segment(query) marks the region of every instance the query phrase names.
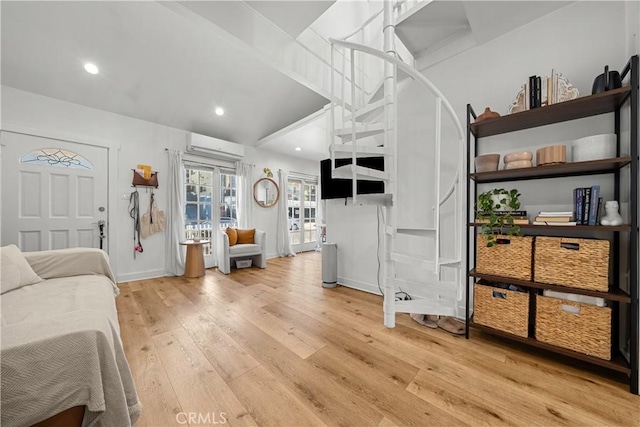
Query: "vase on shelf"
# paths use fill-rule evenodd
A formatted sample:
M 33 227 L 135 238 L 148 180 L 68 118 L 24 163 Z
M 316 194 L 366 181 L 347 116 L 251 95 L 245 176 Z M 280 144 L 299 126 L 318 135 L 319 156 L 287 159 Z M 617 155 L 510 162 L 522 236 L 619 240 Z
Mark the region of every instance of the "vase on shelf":
M 500 117 L 500 114 L 489 109 L 491 108 L 487 107 L 486 107 L 483 113 L 478 116 L 476 120 L 476 123 L 480 122 L 487 119 L 496 118 Z

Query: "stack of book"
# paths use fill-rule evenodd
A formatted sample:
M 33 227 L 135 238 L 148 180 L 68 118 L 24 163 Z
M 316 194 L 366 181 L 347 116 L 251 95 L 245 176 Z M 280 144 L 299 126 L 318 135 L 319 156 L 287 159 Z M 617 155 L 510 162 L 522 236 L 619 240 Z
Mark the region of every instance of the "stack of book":
M 575 220 L 578 225 L 595 225 L 599 224 L 602 199 L 600 196 L 600 185 L 594 185 L 596 186 L 581 188 L 577 188 L 573 190 L 574 216 Z
M 551 105 L 560 102 L 558 90 L 558 73 L 554 70 L 552 70 L 551 76 L 543 79 L 539 76 L 530 76 L 525 86 L 525 110 L 541 107 L 547 105 Z
M 557 211 L 549 212 L 541 211 L 535 219 L 534 225 L 564 226 L 573 226 L 577 225 L 576 221 L 573 221 L 573 212 L 567 211 Z
M 503 216 L 508 214 L 512 216 L 513 220 L 514 225 L 524 225 L 529 224 L 529 220 L 527 215 L 527 211 L 495 211 L 494 214 L 498 216 Z M 477 216 L 477 223 L 488 223 L 489 219 L 488 218 L 490 214 L 489 213 L 479 212 Z

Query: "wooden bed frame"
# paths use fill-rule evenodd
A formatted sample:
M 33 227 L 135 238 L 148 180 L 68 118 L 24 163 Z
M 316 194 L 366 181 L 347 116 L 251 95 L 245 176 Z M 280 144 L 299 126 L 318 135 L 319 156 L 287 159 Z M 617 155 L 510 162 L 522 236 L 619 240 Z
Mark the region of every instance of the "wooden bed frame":
M 63 411 L 45 420 L 33 425 L 32 427 L 81 427 L 84 418 L 85 406 L 76 406 Z

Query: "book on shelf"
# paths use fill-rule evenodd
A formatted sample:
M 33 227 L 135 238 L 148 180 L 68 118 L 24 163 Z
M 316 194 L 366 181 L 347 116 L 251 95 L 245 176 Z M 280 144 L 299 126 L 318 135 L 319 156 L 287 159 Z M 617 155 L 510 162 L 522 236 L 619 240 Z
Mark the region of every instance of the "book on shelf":
M 595 185 L 591 187 L 591 202 L 589 208 L 588 206 L 589 212 L 589 216 L 588 225 L 597 225 L 598 221 L 598 208 L 600 200 L 600 185 Z
M 551 76 L 543 77 L 535 75 L 529 76 L 524 85 L 524 110 L 528 110 L 558 103 L 559 94 L 558 93 L 558 75 L 554 69 L 552 69 Z
M 493 213 L 498 216 L 501 216 L 509 214 L 513 217 L 527 217 L 527 211 L 518 210 L 516 211 L 494 211 Z M 491 213 L 486 213 L 482 211 L 477 213 L 477 217 L 487 216 L 491 215 L 489 214 Z
M 574 216 L 575 220 L 578 224 L 582 224 L 582 220 L 583 210 L 582 208 L 583 204 L 583 188 L 575 188 L 574 191 Z
M 540 211 L 537 216 L 546 217 L 567 217 L 567 216 L 571 217 L 574 213 L 570 211 Z
M 573 190 L 574 212 L 574 218 L 578 225 L 589 225 L 596 226 L 599 222 L 599 215 L 601 203 L 600 192 L 600 185 L 595 185 L 590 187 L 577 188 Z
M 553 104 L 559 103 L 558 102 L 558 75 L 554 68 L 552 71 L 552 98 Z
M 581 224 L 583 225 L 587 225 L 589 221 L 589 213 L 591 189 L 590 187 L 586 188 L 583 188 L 583 202 L 581 207 L 582 209 L 582 220 Z
M 536 108 L 536 76 L 535 75 L 529 77 L 529 105 L 530 109 L 532 109 Z
M 537 216 L 534 221 L 543 222 L 555 222 L 562 223 L 571 222 L 572 218 L 571 216 L 566 216 L 562 217 L 556 216 Z
M 595 225 L 601 224 L 600 223 L 602 208 L 603 198 L 599 196 L 597 208 L 596 223 Z
M 555 222 L 539 221 L 535 221 L 534 220 L 533 225 L 537 225 L 558 226 L 575 226 L 578 224 L 574 221 L 566 222 Z
M 513 221 L 514 225 L 526 225 L 530 224 L 529 219 L 526 217 L 513 217 Z M 489 218 L 477 218 L 476 221 L 477 223 L 484 224 L 489 222 Z

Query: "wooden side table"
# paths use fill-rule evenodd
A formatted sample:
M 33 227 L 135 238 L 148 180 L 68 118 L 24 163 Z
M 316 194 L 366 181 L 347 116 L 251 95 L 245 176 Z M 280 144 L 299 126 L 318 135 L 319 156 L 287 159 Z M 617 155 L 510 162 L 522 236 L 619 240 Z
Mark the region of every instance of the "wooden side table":
M 209 240 L 201 240 L 197 241 L 191 240 L 184 241 L 179 244 L 187 247 L 184 276 L 188 278 L 195 278 L 205 276 L 204 258 L 203 251 L 203 245 L 209 243 Z

